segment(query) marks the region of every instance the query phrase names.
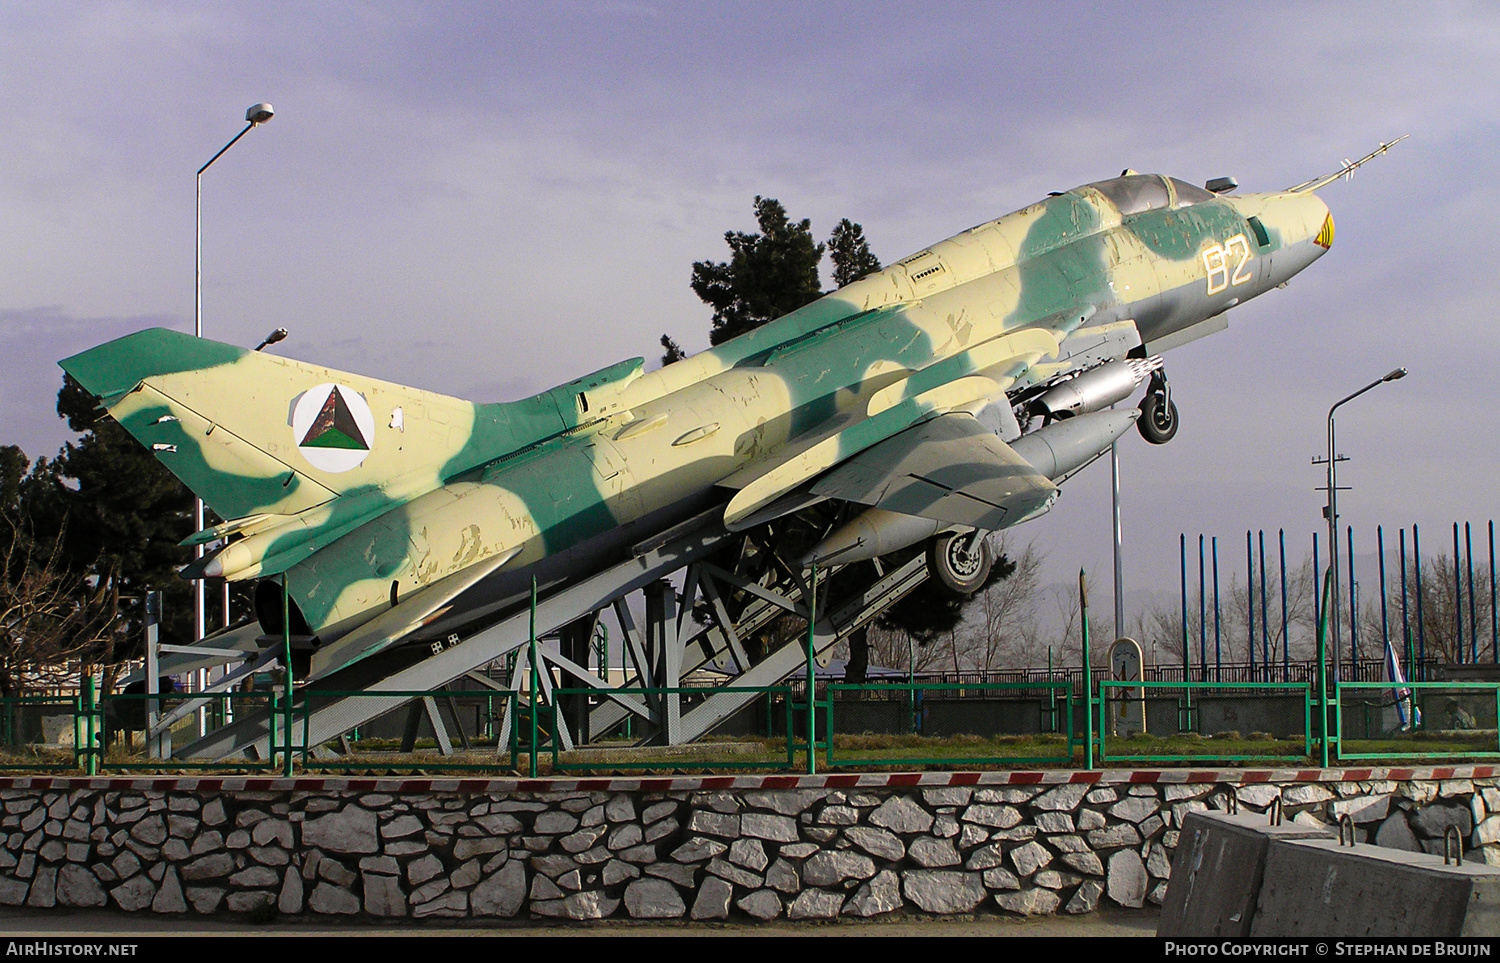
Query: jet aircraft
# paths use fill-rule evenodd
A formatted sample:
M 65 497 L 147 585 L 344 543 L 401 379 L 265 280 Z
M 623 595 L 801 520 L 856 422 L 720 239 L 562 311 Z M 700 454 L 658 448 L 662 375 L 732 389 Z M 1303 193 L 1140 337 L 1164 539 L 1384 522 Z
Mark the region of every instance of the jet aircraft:
M 1196 187 L 1179 179 L 1133 171 L 1057 194 L 939 242 L 734 340 L 650 373 L 635 357 L 520 401 L 480 404 L 158 329 L 131 334 L 59 362 L 116 419 L 227 522 L 192 535 L 185 543 L 219 546 L 183 572 L 184 578 L 254 579 L 258 644 L 294 637 L 299 679 L 319 679 L 394 646 L 447 635 L 525 603 L 535 578 L 545 591 L 597 570 L 644 541 L 705 515 L 732 530 L 747 530 L 827 502 L 839 510 L 802 563 L 826 565 L 869 559 L 926 543 L 931 571 L 954 591 L 974 591 L 991 563 L 985 535 L 1041 515 L 1053 505 L 1061 483 L 1101 455 L 1134 424 L 1149 443 L 1166 443 L 1179 422 L 1160 354 L 1226 327 L 1229 309 L 1280 286 L 1331 249 L 1335 223 L 1317 190 L 1389 148 L 1385 145 L 1334 173 L 1277 192 L 1237 194 L 1230 177 Z M 1146 383 L 1138 407 L 1114 409 Z M 282 579 L 284 575 L 290 625 L 283 625 Z

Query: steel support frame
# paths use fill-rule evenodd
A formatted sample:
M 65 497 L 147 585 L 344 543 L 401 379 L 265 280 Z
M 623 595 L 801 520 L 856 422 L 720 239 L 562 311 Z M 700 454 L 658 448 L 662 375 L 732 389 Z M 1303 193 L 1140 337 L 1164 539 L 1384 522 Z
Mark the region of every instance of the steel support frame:
M 587 729 L 595 737 L 609 734 L 632 713 L 644 725 L 641 742 L 675 745 L 697 740 L 755 700 L 755 692 L 727 692 L 711 695 L 684 712 L 680 692 L 642 694 L 628 690 L 682 688 L 682 679 L 714 662 L 726 673 L 726 686 L 762 687 L 777 684 L 806 666 L 806 635 L 801 632 L 757 661 L 745 642 L 785 613 L 806 618 L 807 574 L 783 557 L 774 534 L 732 535 L 714 522 L 676 533 L 671 541 L 641 548 L 635 557 L 538 600 L 537 635 L 552 635 L 573 622 L 612 607 L 622 630 L 631 673 L 617 686 L 599 678 L 562 652 L 538 646 L 537 680 L 545 703 L 556 706 L 554 688 L 594 689 Z M 484 678 L 486 687 L 521 693 L 528 678 L 529 611 L 525 609 L 369 686 L 363 696 L 335 698 L 312 711 L 307 721 L 308 745 L 320 745 L 412 700 L 407 696 L 380 696 L 380 692 L 434 691 L 465 675 Z M 813 631 L 813 652 L 820 658 L 922 583 L 927 576 L 924 554 L 891 571 L 876 567 L 876 580 L 835 609 L 823 607 Z M 246 752 L 264 757 L 266 749 L 266 716 L 259 712 L 213 733 L 180 751 L 183 756 L 222 759 Z M 435 702 L 428 698 L 422 704 L 444 755 L 453 750 Z M 518 656 L 509 678 L 497 684 L 482 670 L 513 652 Z M 563 713 L 555 713 L 557 743 L 563 752 L 574 748 L 575 738 Z M 504 756 L 509 742 L 512 713 L 506 712 L 499 728 L 496 753 Z M 645 624 L 637 625 L 627 598 L 636 591 L 644 594 Z M 839 569 L 832 568 L 817 573 L 821 585 Z M 668 577 L 683 572 L 680 595 Z

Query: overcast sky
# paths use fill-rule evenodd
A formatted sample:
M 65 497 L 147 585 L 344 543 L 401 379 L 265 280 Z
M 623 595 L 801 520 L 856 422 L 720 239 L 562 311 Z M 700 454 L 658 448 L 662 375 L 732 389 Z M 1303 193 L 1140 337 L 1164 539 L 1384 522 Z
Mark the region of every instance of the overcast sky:
M 1199 182 L 1228 173 L 1248 191 L 1287 187 L 1407 132 L 1411 140 L 1323 193 L 1339 225 L 1334 250 L 1291 284 L 1232 311 L 1230 330 L 1167 357 L 1183 427 L 1171 445 L 1154 449 L 1131 433 L 1122 448 L 1128 589 L 1175 589 L 1178 532 L 1217 534 L 1242 553 L 1245 529 L 1285 527 L 1298 555 L 1320 522 L 1317 468 L 1328 405 L 1399 364 L 1412 373 L 1340 410 L 1345 514 L 1369 546 L 1375 525 L 1423 524 L 1426 544 L 1442 546 L 1450 522 L 1494 518 L 1500 451 L 1496 155 L 1500 142 L 1500 7 L 1476 4 L 1096 4 L 654 3 L 420 4 L 0 3 L 0 405 L 0 442 L 48 455 L 70 436 L 53 409 L 61 357 L 149 324 L 193 330 L 193 172 L 240 129 L 247 105 L 270 100 L 277 117 L 245 138 L 204 176 L 204 328 L 209 337 L 246 345 L 285 325 L 285 355 L 482 401 L 513 399 L 635 354 L 656 360 L 664 330 L 695 351 L 707 346 L 708 312 L 687 287 L 692 261 L 725 257 L 724 231 L 752 228 L 751 197 L 773 195 L 824 237 L 841 216 L 859 221 L 884 262 L 1042 197 L 1134 166 Z M 1070 483 L 1052 514 L 1013 533 L 1047 551 L 1050 578 L 1109 569 L 1109 471 L 1103 462 Z

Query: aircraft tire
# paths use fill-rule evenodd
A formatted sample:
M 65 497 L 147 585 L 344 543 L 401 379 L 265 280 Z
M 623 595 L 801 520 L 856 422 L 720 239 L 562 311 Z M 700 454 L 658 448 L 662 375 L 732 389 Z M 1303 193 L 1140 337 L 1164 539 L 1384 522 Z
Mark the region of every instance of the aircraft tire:
M 1163 407 L 1164 396 L 1159 393 L 1153 392 L 1146 395 L 1140 407 L 1141 414 L 1137 422 L 1138 431 L 1146 441 L 1155 445 L 1165 444 L 1175 436 L 1180 425 L 1180 420 L 1175 402 L 1168 400 Z
M 971 595 L 980 589 L 989 576 L 993 563 L 993 556 L 987 539 L 981 536 L 972 552 L 966 549 L 970 533 L 941 535 L 930 544 L 928 551 L 928 571 L 946 589 L 960 595 Z

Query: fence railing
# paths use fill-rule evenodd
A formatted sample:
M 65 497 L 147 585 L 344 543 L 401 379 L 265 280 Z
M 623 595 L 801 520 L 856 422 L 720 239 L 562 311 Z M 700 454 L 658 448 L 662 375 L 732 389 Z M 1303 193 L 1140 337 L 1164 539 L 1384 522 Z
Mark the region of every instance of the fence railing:
M 1196 762 L 1209 761 L 1238 763 L 1310 758 L 1313 752 L 1313 686 L 1307 683 L 1249 682 L 1145 682 L 1109 680 L 1098 684 L 1096 725 L 1099 762 Z M 1204 733 L 1205 698 L 1226 702 L 1236 695 L 1261 703 L 1236 709 L 1236 721 L 1243 715 L 1266 725 L 1264 729 L 1252 731 L 1248 740 L 1243 731 L 1213 728 Z M 1280 739 L 1273 730 L 1274 713 L 1263 711 L 1253 716 L 1250 711 L 1270 705 L 1277 694 L 1298 704 L 1298 723 Z M 1173 702 L 1175 720 L 1170 727 L 1156 726 L 1157 733 L 1152 733 L 1150 703 L 1155 701 L 1159 707 L 1168 700 Z M 1179 736 L 1186 734 L 1198 736 L 1199 740 L 1177 740 L 1181 751 L 1147 751 L 1167 748 L 1160 733 L 1163 727 Z M 1140 723 L 1133 727 L 1120 724 L 1129 721 L 1128 704 L 1137 701 L 1142 705 Z M 1122 737 L 1110 733 L 1126 727 L 1132 734 Z M 1113 738 L 1118 749 L 1112 754 L 1108 748 Z
M 1287 762 L 1325 755 L 1332 761 L 1500 759 L 1500 682 L 1328 682 L 1328 697 L 1320 698 L 1316 680 L 1279 682 L 1093 680 L 1086 693 L 1066 679 L 1001 682 L 818 683 L 809 698 L 803 685 L 612 689 L 557 688 L 533 702 L 528 692 L 482 689 L 418 691 L 296 691 L 290 702 L 277 690 L 233 693 L 94 695 L 87 684 L 79 697 L 29 696 L 0 698 L 0 771 L 105 773 L 222 771 L 264 773 L 510 772 L 524 774 L 610 772 L 812 771 L 818 763 L 834 768 L 1072 766 L 1098 765 Z M 683 745 L 669 745 L 672 717 L 715 699 L 727 699 L 723 722 L 710 735 Z M 330 736 L 324 711 L 341 701 L 369 699 L 402 703 L 354 729 Z M 241 752 L 221 761 L 173 758 L 183 746 L 232 726 Z M 1144 726 L 1124 720 L 1131 701 L 1144 707 Z M 610 702 L 626 711 L 600 712 Z
M 1344 683 L 1338 686 L 1331 707 L 1334 731 L 1331 737 L 1338 760 L 1500 759 L 1500 684 L 1477 682 Z M 1359 692 L 1374 692 L 1378 698 L 1358 701 L 1352 697 Z
M 829 766 L 885 766 L 1071 764 L 1076 750 L 1072 686 L 1061 681 L 969 684 L 833 684 L 827 685 L 825 758 Z M 842 732 L 840 722 L 858 713 L 869 719 L 872 707 L 886 709 L 879 734 L 853 726 L 854 732 Z

